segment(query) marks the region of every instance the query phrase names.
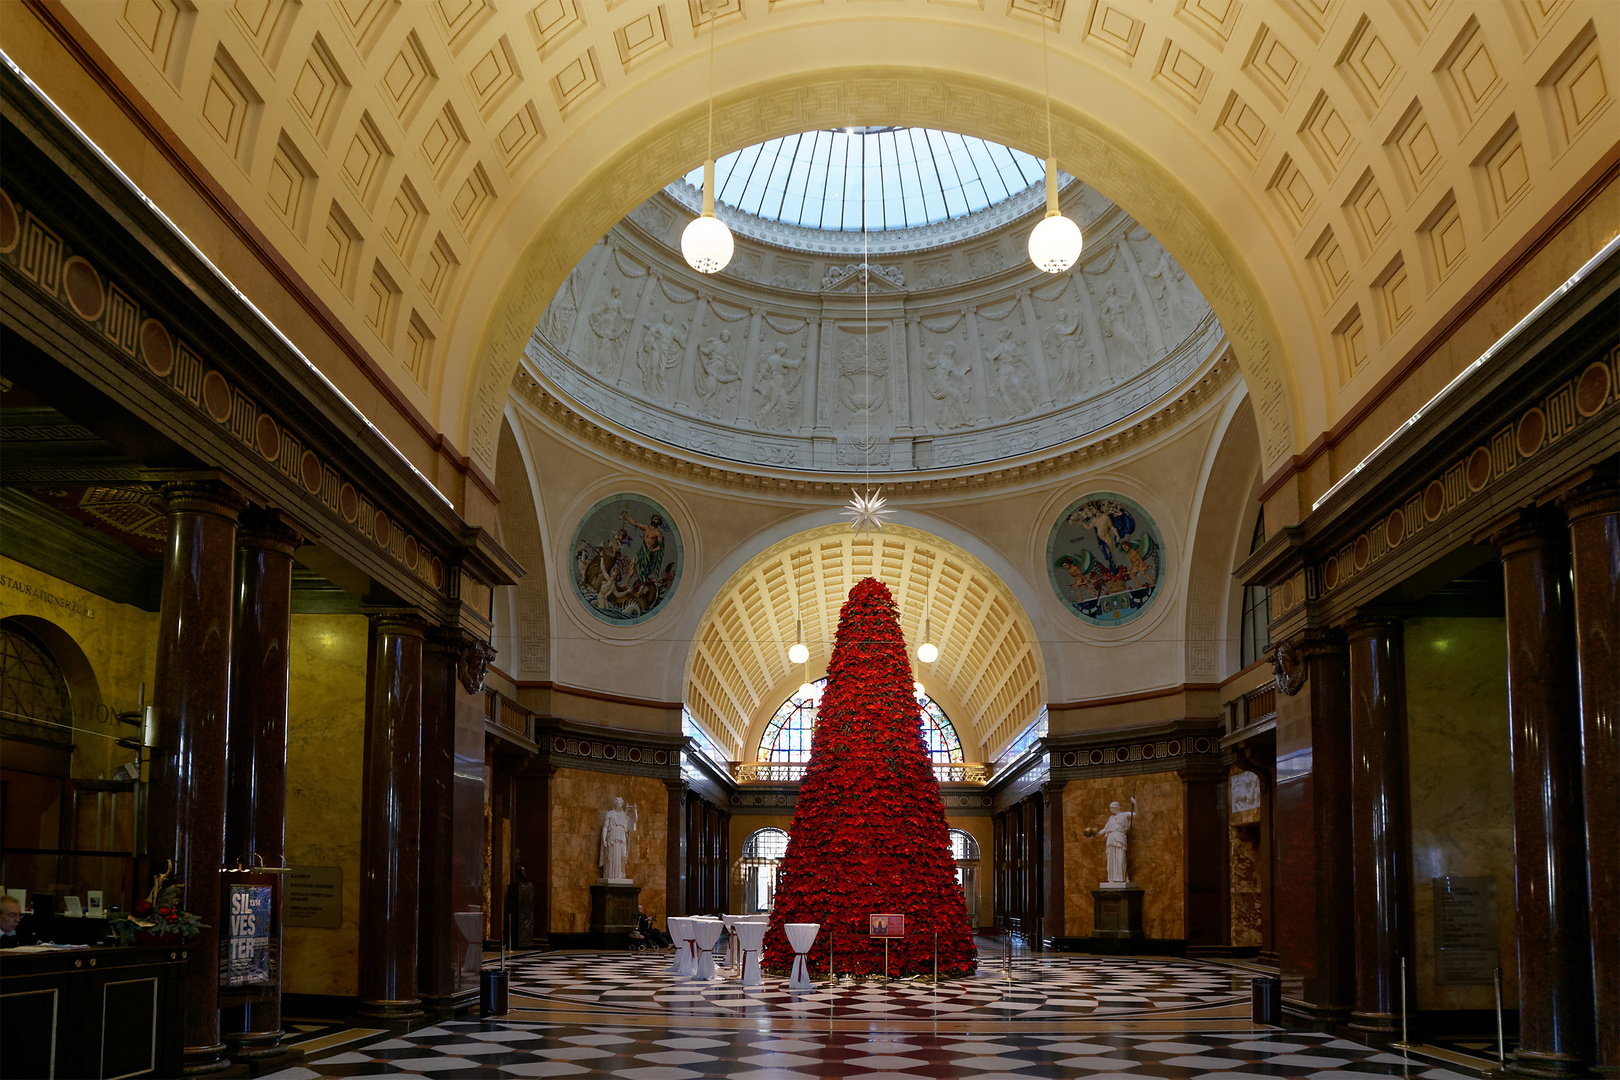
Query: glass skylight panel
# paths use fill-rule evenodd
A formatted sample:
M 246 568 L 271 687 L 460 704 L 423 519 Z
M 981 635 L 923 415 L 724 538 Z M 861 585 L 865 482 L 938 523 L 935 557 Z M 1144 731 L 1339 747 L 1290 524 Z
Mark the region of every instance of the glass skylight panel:
M 765 220 L 830 231 L 859 232 L 864 218 L 868 230 L 911 228 L 969 215 L 1023 191 L 1042 180 L 1042 163 L 1028 154 L 981 140 L 935 129 L 883 128 L 807 132 L 759 144 L 725 156 L 716 164 L 716 200 Z M 692 186 L 702 185 L 701 169 L 685 177 Z

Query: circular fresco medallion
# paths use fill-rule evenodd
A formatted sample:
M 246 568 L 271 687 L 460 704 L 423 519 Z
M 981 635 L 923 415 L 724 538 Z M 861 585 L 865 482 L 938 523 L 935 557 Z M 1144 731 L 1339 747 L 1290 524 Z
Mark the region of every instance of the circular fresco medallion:
M 1050 533 L 1046 562 L 1052 586 L 1063 603 L 1081 620 L 1095 626 L 1121 626 L 1137 618 L 1150 607 L 1162 584 L 1165 559 L 1162 538 L 1152 518 L 1134 501 L 1112 493 L 1098 493 L 1078 499 L 1063 512 Z
M 678 585 L 683 563 L 681 537 L 669 513 L 652 500 L 638 494 L 619 494 L 601 500 L 582 517 L 571 543 L 572 579 L 579 599 L 598 619 L 620 625 L 634 625 L 650 619 L 664 607 Z

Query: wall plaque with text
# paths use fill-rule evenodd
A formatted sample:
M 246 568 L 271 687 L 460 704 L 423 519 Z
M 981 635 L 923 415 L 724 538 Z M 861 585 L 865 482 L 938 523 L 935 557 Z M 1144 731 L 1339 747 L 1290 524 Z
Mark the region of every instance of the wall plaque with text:
M 1448 877 L 1432 878 L 1434 904 L 1435 982 L 1441 985 L 1492 985 L 1499 962 L 1496 892 L 1495 877 Z
M 342 925 L 342 867 L 293 866 L 287 876 L 284 926 L 340 929 Z

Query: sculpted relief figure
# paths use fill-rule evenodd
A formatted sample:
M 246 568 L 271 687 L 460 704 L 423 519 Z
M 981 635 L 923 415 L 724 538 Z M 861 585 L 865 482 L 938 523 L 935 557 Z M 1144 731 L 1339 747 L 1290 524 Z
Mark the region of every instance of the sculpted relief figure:
M 1186 289 L 1187 281 L 1184 270 L 1171 257 L 1168 251 L 1160 247 L 1157 258 L 1151 267 L 1144 261 L 1142 266 L 1149 290 L 1160 318 L 1171 328 L 1173 338 L 1179 341 L 1195 327 L 1199 316 L 1195 305 L 1189 303 Z
M 734 400 L 741 375 L 735 363 L 730 345 L 730 330 L 722 330 L 719 335 L 705 340 L 698 348 L 699 363 L 696 375 L 696 388 L 701 404 L 701 414 L 712 419 L 718 417 L 726 405 Z
M 1055 320 L 1042 334 L 1042 343 L 1054 384 L 1054 391 L 1060 402 L 1082 395 L 1099 377 L 1094 352 L 1087 343 L 1082 322 L 1077 315 L 1072 318 L 1066 309 L 1059 309 Z
M 684 358 L 686 324 L 675 325 L 673 312 L 665 311 L 660 322 L 650 325 L 643 335 L 638 363 L 642 378 L 643 392 L 654 402 L 663 402 L 666 398 L 667 375 L 674 369 L 678 368 Z
M 603 870 L 603 880 L 612 883 L 629 883 L 631 879 L 626 876 L 628 852 L 628 834 L 634 827 L 633 811 L 626 813 L 623 797 L 614 797 L 613 807 L 604 813 L 600 841 L 600 865 Z
M 1008 416 L 1021 416 L 1033 410 L 1036 404 L 1035 380 L 1027 364 L 1021 342 L 1014 341 L 1011 327 L 1004 327 L 995 343 L 984 351 L 984 358 L 999 390 L 1002 406 Z
M 966 357 L 958 357 L 956 342 L 946 341 L 936 353 L 925 356 L 926 384 L 930 396 L 940 403 L 937 412 L 937 422 L 941 428 L 950 429 L 968 425 L 972 418 L 969 411 L 972 397 L 971 363 Z
M 623 310 L 620 286 L 614 285 L 609 296 L 589 317 L 589 325 L 595 336 L 589 350 L 589 362 L 598 371 L 604 370 L 606 358 L 619 356 L 630 330 L 632 317 Z
M 1128 300 L 1119 296 L 1114 282 L 1110 281 L 1099 309 L 1099 313 L 1105 336 L 1110 340 L 1116 353 L 1122 378 L 1129 378 L 1143 368 L 1148 362 L 1145 344 L 1145 330 L 1141 321 L 1141 313 L 1132 307 Z
M 881 341 L 852 339 L 846 342 L 838 355 L 840 378 L 838 388 L 840 399 L 850 412 L 858 415 L 881 409 L 887 402 L 887 389 L 883 381 L 888 375 L 888 359 Z
M 783 430 L 792 426 L 797 414 L 802 358 L 789 356 L 787 343 L 778 341 L 770 353 L 760 359 L 754 389 L 756 397 L 755 416 L 757 425 L 762 429 Z

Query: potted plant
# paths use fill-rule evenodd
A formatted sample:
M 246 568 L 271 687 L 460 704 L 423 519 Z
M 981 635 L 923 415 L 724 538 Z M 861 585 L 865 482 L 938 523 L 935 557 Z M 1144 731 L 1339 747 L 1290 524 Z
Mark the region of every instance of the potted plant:
M 198 915 L 184 910 L 180 905 L 181 882 L 169 882 L 169 871 L 156 875 L 146 899 L 135 904 L 131 912 L 120 912 L 110 916 L 110 921 L 120 944 L 161 944 L 186 943 L 198 936 L 207 926 Z

